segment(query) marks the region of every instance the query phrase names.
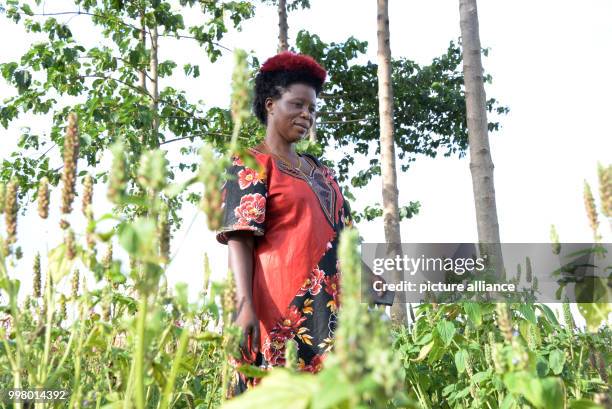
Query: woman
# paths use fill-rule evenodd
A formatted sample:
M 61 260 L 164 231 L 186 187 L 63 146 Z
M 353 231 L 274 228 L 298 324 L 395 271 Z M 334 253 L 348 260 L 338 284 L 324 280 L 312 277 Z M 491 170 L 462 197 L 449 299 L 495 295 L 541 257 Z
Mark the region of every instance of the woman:
M 235 158 L 229 172 L 235 177 L 224 186 L 224 223 L 216 238 L 229 247 L 229 266 L 236 276 L 237 309 L 236 324 L 243 329 L 245 343 L 241 345 L 244 361 L 265 367 L 283 365 L 286 342 L 296 342 L 298 354 L 298 369 L 317 373 L 333 344 L 339 293 L 336 251 L 340 232 L 349 222 L 349 210 L 331 170 L 310 155 L 295 153 L 295 143 L 306 136 L 315 119 L 316 101 L 326 77 L 326 72 L 312 57 L 284 52 L 266 60 L 255 79 L 254 113 L 267 130 L 264 142 L 248 151 L 262 168 L 256 169 L 247 168 L 240 158 Z M 257 382 L 240 375 L 234 393 L 240 393 Z

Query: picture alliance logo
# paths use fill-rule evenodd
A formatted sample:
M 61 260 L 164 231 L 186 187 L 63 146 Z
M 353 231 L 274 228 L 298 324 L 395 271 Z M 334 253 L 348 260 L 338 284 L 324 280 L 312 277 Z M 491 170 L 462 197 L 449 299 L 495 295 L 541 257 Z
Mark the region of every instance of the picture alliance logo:
M 397 271 L 402 271 L 413 276 L 418 273 L 451 272 L 459 276 L 463 275 L 467 272 L 481 272 L 485 270 L 486 256 L 474 258 L 470 257 L 460 258 L 438 257 L 426 257 L 422 255 L 416 258 L 405 255 L 402 256 L 398 255 L 394 258 L 373 258 L 373 273 L 380 276 L 386 272 Z

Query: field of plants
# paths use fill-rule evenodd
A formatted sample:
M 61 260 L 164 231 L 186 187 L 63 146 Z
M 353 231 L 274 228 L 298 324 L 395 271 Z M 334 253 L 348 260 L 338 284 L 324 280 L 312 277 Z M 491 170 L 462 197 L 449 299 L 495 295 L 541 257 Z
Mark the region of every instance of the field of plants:
M 240 334 L 231 323 L 236 297 L 231 273 L 226 282 L 211 282 L 207 257 L 202 260 L 203 287 L 197 300 L 189 300 L 186 283 L 169 290 L 164 272 L 169 255 L 169 211 L 166 201 L 190 185 L 201 184 L 205 189 L 201 206 L 211 226 L 217 225 L 220 215 L 219 186 L 228 157 L 215 157 L 210 148 L 202 148 L 200 170 L 185 183 L 167 183 L 167 162 L 161 149 L 144 152 L 135 170 L 136 187 L 128 189 L 129 153 L 120 141 L 112 147 L 113 161 L 108 180 L 108 198 L 120 209 L 138 211 L 96 215 L 92 213 L 93 183 L 90 175 L 82 177 L 81 212 L 76 211 L 75 190 L 77 182 L 76 153 L 79 149 L 78 118 L 71 113 L 66 129 L 60 203 L 50 203 L 50 186 L 46 179 L 39 181 L 37 205 L 40 218 L 47 219 L 50 206 L 60 206 L 65 239 L 45 255 L 36 255 L 32 262 L 33 293 L 19 303 L 20 284 L 13 267 L 22 254 L 18 224 L 19 205 L 16 181 L 0 187 L 5 226 L 1 244 L 0 283 L 0 383 L 1 387 L 61 389 L 70 392 L 67 402 L 37 403 L 35 407 L 106 408 L 244 408 L 248 407 L 293 408 L 338 408 L 383 407 L 428 408 L 610 408 L 610 361 L 612 357 L 612 328 L 604 323 L 610 305 L 588 304 L 581 306 L 590 331 L 575 326 L 568 304 L 563 304 L 563 317 L 558 317 L 547 305 L 478 303 L 422 304 L 410 309 L 410 325 L 391 325 L 381 308 L 360 302 L 358 233 L 348 229 L 342 236 L 340 252 L 342 275 L 341 309 L 335 347 L 319 374 L 298 373 L 294 350 L 286 349 L 286 366 L 266 372 L 252 366 L 233 367 L 229 358 L 237 356 Z M 237 55 L 233 117 L 239 125 L 248 106 L 241 90 L 245 87 L 244 54 Z M 256 388 L 237 398 L 225 400 L 236 370 L 264 379 Z M 71 226 L 78 217 L 86 218 L 86 231 L 76 233 Z M 4 399 L 1 408 L 33 407 Z M 129 265 L 122 264 L 115 255 L 120 251 L 129 253 Z M 238 125 L 230 152 L 237 152 Z M 101 231 L 100 225 L 111 220 L 113 228 Z M 112 249 L 113 236 L 117 237 L 121 249 Z M 86 274 L 95 277 L 95 283 L 85 281 Z M 69 294 L 57 289 L 71 287 Z

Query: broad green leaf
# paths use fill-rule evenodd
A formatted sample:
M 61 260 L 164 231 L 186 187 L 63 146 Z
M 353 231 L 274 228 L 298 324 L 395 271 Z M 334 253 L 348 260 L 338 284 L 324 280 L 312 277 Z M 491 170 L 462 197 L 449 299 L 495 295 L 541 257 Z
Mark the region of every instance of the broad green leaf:
M 549 366 L 548 360 L 546 359 L 541 355 L 537 355 L 536 362 L 536 371 L 539 377 L 544 377 L 548 375 L 550 369 Z
M 565 355 L 561 350 L 555 349 L 550 352 L 549 357 L 549 364 L 550 368 L 553 372 L 553 374 L 558 375 L 563 371 L 565 360 Z
M 431 342 L 423 346 L 420 350 L 418 357 L 414 359 L 412 359 L 412 361 L 417 362 L 424 360 L 427 356 L 433 347 L 434 345 L 434 341 Z
M 465 312 L 476 327 L 480 326 L 482 322 L 482 310 L 479 304 L 474 302 L 467 302 L 463 304 L 463 306 Z
M 602 322 L 607 321 L 608 316 L 612 311 L 612 303 L 578 303 L 578 309 L 581 314 L 585 319 L 589 331 L 594 332 L 598 329 Z
M 520 304 L 518 307 L 519 313 L 520 311 L 523 316 L 523 317 L 533 325 L 537 325 L 537 320 L 533 304 Z
M 64 243 L 50 250 L 48 257 L 48 267 L 54 284 L 55 283 L 59 283 L 61 279 L 67 275 L 71 270 L 74 260 L 68 260 L 68 257 L 66 255 L 66 249 Z
M 456 384 L 452 384 L 447 386 L 442 390 L 442 396 L 447 396 L 452 392 L 456 390 Z
M 463 373 L 465 370 L 467 361 L 469 358 L 468 352 L 466 350 L 463 349 L 459 350 L 455 353 L 455 363 L 458 373 Z
M 346 379 L 346 375 L 341 371 L 338 366 L 327 366 L 317 376 L 320 385 L 324 385 L 318 391 L 310 409 L 323 409 L 337 407 L 343 402 L 346 401 L 355 394 L 354 386 Z
M 557 408 L 561 409 L 565 408 L 565 387 L 562 380 L 556 377 L 538 378 L 525 371 L 509 373 L 504 375 L 504 383 L 510 392 L 516 395 L 523 395 L 536 409 L 542 409 Z
M 317 379 L 314 375 L 305 373 L 295 374 L 283 368 L 275 368 L 261 382 L 258 386 L 237 397 L 225 402 L 221 408 L 226 409 L 260 408 L 279 409 L 292 408 L 299 409 L 308 409 L 315 399 L 319 387 Z
M 440 338 L 443 342 L 445 346 L 449 346 L 454 336 L 456 330 L 453 323 L 445 320 L 439 322 L 436 326 L 436 330 Z
M 430 333 L 425 334 L 416 341 L 416 344 L 419 345 L 423 345 L 428 343 L 432 341 L 433 336 L 430 331 Z
M 569 408 L 572 409 L 604 409 L 604 407 L 595 403 L 593 401 L 585 399 L 581 399 L 577 400 L 573 400 L 569 402 Z
M 499 407 L 501 409 L 514 409 L 517 407 L 517 403 L 513 396 L 511 394 L 507 394 L 503 400 Z
M 262 378 L 268 375 L 269 371 L 260 368 L 256 366 L 244 364 L 237 367 L 237 371 L 249 377 Z M 221 335 L 208 332 L 208 334 L 214 335 L 215 339 L 219 339 Z M 205 338 L 200 337 L 199 340 L 204 340 Z
M 537 304 L 536 307 L 540 309 L 544 315 L 552 325 L 556 326 L 560 326 L 560 325 L 552 310 L 547 305 L 541 304 Z
M 479 372 L 473 375 L 471 382 L 475 384 L 478 384 L 490 378 L 491 374 L 490 370 L 487 371 Z
M 137 254 L 140 256 L 145 256 L 151 251 L 155 240 L 156 228 L 155 224 L 151 219 L 139 218 L 130 223 L 122 223 L 119 227 L 119 242 L 129 254 Z
M 470 387 L 465 387 L 465 388 L 458 392 L 455 396 L 455 400 L 458 400 L 463 398 L 467 396 L 470 392 Z

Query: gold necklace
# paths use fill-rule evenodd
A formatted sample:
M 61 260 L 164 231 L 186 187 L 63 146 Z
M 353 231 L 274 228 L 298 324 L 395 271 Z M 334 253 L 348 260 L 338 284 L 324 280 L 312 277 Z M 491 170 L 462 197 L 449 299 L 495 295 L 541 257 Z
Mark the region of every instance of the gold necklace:
M 263 141 L 263 143 L 266 147 L 266 148 L 272 155 L 276 157 L 287 166 L 296 170 L 303 174 L 303 172 L 301 169 L 302 165 L 302 161 L 300 157 L 296 153 L 298 161 L 298 165 L 297 167 L 293 166 L 289 160 L 285 157 L 282 155 L 273 152 L 269 145 L 268 145 L 266 141 Z

